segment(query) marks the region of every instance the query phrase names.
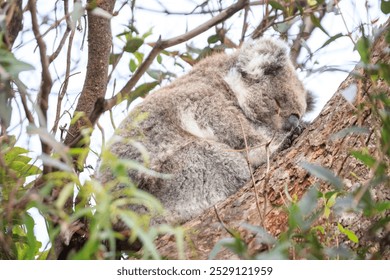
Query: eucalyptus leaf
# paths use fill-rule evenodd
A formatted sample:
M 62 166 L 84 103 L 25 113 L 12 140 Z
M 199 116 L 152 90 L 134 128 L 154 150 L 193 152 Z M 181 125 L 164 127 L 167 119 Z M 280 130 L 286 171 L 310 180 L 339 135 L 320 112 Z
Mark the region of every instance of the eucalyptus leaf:
M 343 188 L 343 184 L 342 180 L 338 177 L 330 170 L 321 166 L 313 164 L 306 162 L 302 162 L 300 165 L 310 173 L 314 176 L 320 179 L 322 179 L 329 183 L 338 189 L 342 189 Z
M 385 14 L 389 14 L 390 12 L 390 1 L 388 0 L 381 0 L 381 11 Z
M 0 49 L 0 64 L 5 70 L 12 78 L 17 78 L 18 74 L 23 71 L 28 71 L 36 69 L 31 65 L 29 64 L 16 59 L 12 53 L 6 50 L 2 49 Z
M 135 52 L 143 45 L 144 41 L 142 38 L 135 37 L 128 39 L 124 47 L 124 51 L 126 52 L 133 53 Z
M 356 135 L 369 134 L 370 132 L 369 128 L 356 126 L 352 126 L 343 129 L 338 132 L 331 135 L 330 138 L 332 140 L 337 140 L 345 137 L 350 134 L 358 134 Z

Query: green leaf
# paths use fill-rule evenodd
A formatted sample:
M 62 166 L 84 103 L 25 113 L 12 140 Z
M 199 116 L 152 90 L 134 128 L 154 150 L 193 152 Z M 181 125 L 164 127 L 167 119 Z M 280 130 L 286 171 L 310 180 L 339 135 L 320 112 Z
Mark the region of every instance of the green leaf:
M 341 130 L 338 132 L 331 135 L 330 139 L 334 141 L 335 140 L 341 139 L 350 134 L 355 134 L 359 135 L 364 134 L 369 134 L 370 132 L 369 128 L 356 126 L 352 126 Z
M 291 25 L 289 22 L 280 22 L 282 23 L 277 23 L 273 25 L 273 27 L 277 32 L 284 33 L 288 31 L 290 29 Z
M 153 242 L 153 238 L 151 238 L 149 234 L 142 229 L 134 220 L 131 216 L 124 214 L 128 212 L 124 212 L 119 215 L 122 221 L 134 232 L 141 241 L 143 245 L 143 250 L 147 251 L 153 258 L 154 259 L 160 259 L 160 256 Z
M 326 206 L 330 208 L 335 204 L 338 193 L 337 192 L 333 194 L 327 201 Z
M 74 192 L 74 187 L 73 183 L 70 183 L 63 187 L 59 195 L 57 200 L 55 201 L 55 205 L 57 208 L 58 209 L 63 209 L 63 207 L 66 202 L 71 196 Z
M 133 91 L 131 93 L 129 98 L 128 99 L 128 105 L 137 98 L 139 97 L 143 97 L 152 90 L 160 83 L 158 82 L 152 82 L 148 83 L 145 83 L 139 86 Z
M 159 54 L 157 57 L 157 62 L 160 64 L 162 64 L 162 56 Z
M 359 241 L 358 237 L 356 236 L 354 232 L 348 229 L 343 227 L 340 223 L 338 223 L 338 227 L 339 231 L 347 236 L 349 240 L 350 240 L 355 243 L 358 243 Z
M 370 58 L 370 42 L 368 38 L 363 36 L 357 42 L 355 46 L 355 48 L 358 52 L 361 58 L 361 61 L 366 64 L 369 64 Z
M 276 243 L 277 239 L 266 231 L 263 227 L 259 226 L 256 226 L 245 223 L 244 224 L 243 222 L 242 227 L 247 229 L 254 233 L 256 233 L 256 239 L 258 240 L 259 244 L 265 244 L 272 245 Z
M 215 258 L 220 251 L 224 248 L 228 248 L 229 249 L 234 253 L 240 256 L 243 255 L 247 252 L 247 247 L 244 241 L 238 236 L 237 237 L 231 238 L 226 238 L 222 239 L 217 242 L 212 250 L 209 255 L 209 260 L 215 259 Z
M 194 47 L 187 44 L 186 46 L 187 52 L 191 53 L 200 54 L 203 50 L 199 48 Z
M 390 65 L 385 63 L 379 63 L 379 73 L 384 80 L 389 84 L 390 84 Z M 389 33 L 390 35 L 390 32 Z
M 133 33 L 137 34 L 138 36 L 139 32 L 138 29 L 132 24 L 131 24 L 126 27 Z M 124 33 L 128 33 L 130 32 L 126 32 Z
M 7 164 L 11 163 L 14 160 L 20 155 L 23 154 L 30 152 L 29 151 L 23 148 L 19 147 L 13 147 L 13 148 L 7 151 L 4 157 Z
M 330 38 L 322 45 L 320 49 L 321 49 L 328 45 L 337 39 L 344 36 L 346 36 L 341 33 L 339 33 L 335 35 Z
M 31 176 L 33 175 L 37 175 L 42 173 L 41 169 L 34 165 L 32 165 L 28 164 L 30 165 L 25 165 L 23 169 L 21 171 L 22 176 L 25 177 Z
M 18 74 L 23 71 L 28 71 L 36 69 L 31 65 L 27 63 L 17 60 L 12 53 L 6 50 L 2 49 L 0 49 L 0 64 L 5 70 L 13 79 L 17 78 Z M 2 76 L 4 75 L 3 73 Z
M 328 169 L 318 165 L 312 164 L 306 162 L 302 162 L 300 165 L 314 176 L 320 179 L 322 179 L 329 183 L 338 189 L 342 189 L 343 187 L 343 183 L 341 179 L 335 175 L 332 171 Z
M 143 62 L 144 58 L 144 54 L 140 52 L 136 51 L 134 54 L 134 55 L 138 62 L 138 64 L 141 64 Z
M 152 32 L 153 30 L 153 28 L 150 28 L 147 32 L 142 35 L 142 38 L 145 39 L 154 33 Z
M 331 213 L 331 209 L 334 205 L 335 204 L 338 193 L 336 192 L 334 192 L 332 196 L 326 201 L 324 211 L 324 216 L 327 220 L 328 219 Z
M 313 14 L 310 14 L 311 22 L 312 20 L 313 25 L 321 30 L 327 35 L 330 37 L 329 33 L 327 32 L 321 24 L 320 20 Z
M 319 195 L 318 189 L 315 187 L 311 187 L 303 196 L 298 203 L 298 207 L 299 207 L 301 212 L 306 216 L 312 214 L 312 213 L 317 207 L 318 193 Z
M 367 151 L 352 151 L 350 152 L 352 156 L 359 160 L 367 166 L 369 167 L 373 167 L 376 163 L 377 162 L 375 158 L 370 155 L 369 155 Z
M 207 40 L 208 44 L 213 44 L 217 43 L 220 39 L 219 35 L 218 34 L 214 34 L 214 35 L 209 36 Z
M 381 3 L 381 11 L 385 14 L 386 14 L 390 13 L 390 1 L 382 0 Z
M 109 60 L 109 64 L 112 65 L 116 64 L 120 58 L 121 56 L 121 54 L 110 54 Z
M 292 204 L 289 208 L 289 215 L 288 219 L 289 229 L 292 230 L 296 229 L 297 228 L 301 228 L 304 224 L 304 222 L 301 210 L 300 209 L 297 204 Z
M 276 1 L 270 1 L 268 2 L 270 6 L 276 10 L 280 10 L 285 11 L 285 7 L 278 2 Z
M 328 219 L 331 213 L 331 212 L 330 208 L 326 207 L 324 209 L 324 214 L 323 214 L 326 219 Z
M 383 212 L 389 210 L 390 210 L 390 201 L 382 201 L 375 204 L 375 209 L 379 212 Z
M 37 241 L 34 231 L 34 227 L 35 223 L 32 217 L 28 214 L 25 217 L 25 223 L 27 232 L 26 234 L 28 245 L 28 247 L 26 253 L 25 259 L 34 260 L 36 255 L 39 251 L 39 249 L 42 245 L 41 242 Z
M 125 46 L 124 47 L 124 51 L 131 53 L 133 53 L 135 52 L 143 45 L 144 41 L 142 38 L 134 37 L 135 38 L 131 38 L 127 41 Z
M 135 72 L 138 66 L 134 59 L 130 59 L 129 66 L 130 71 L 133 73 Z
M 325 230 L 323 226 L 317 225 L 319 226 L 312 227 L 311 231 L 313 232 L 314 231 L 318 231 L 322 234 L 325 234 Z
M 170 72 L 165 72 L 160 70 L 154 69 L 150 69 L 145 72 L 151 77 L 159 82 L 161 82 L 164 78 L 169 77 L 176 77 L 176 75 L 174 73 Z

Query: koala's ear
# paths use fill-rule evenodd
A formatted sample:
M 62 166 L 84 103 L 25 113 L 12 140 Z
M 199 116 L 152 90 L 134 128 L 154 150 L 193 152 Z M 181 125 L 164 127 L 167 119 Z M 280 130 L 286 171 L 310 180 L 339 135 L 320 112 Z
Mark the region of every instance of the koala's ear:
M 245 72 L 254 75 L 272 75 L 274 76 L 284 67 L 288 60 L 288 47 L 283 41 L 270 38 L 260 38 L 260 39 L 248 42 L 244 44 L 239 54 L 238 61 L 238 68 L 242 70 L 241 72 Z
M 283 49 L 278 49 L 271 51 L 267 56 L 266 54 L 267 59 L 262 65 L 264 75 L 276 76 L 285 65 L 287 60 L 287 52 Z

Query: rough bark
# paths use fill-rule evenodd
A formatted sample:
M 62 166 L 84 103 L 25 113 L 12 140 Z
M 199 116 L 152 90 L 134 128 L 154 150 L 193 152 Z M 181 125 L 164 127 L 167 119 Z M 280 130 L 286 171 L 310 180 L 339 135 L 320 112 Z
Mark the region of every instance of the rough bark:
M 227 228 L 234 229 L 239 232 L 247 244 L 251 253 L 263 250 L 257 242 L 254 234 L 246 230 L 241 226 L 243 222 L 253 225 L 261 225 L 270 233 L 275 236 L 287 229 L 287 214 L 280 209 L 287 200 L 284 189 L 286 185 L 290 195 L 302 196 L 308 188 L 316 182 L 320 183 L 322 188 L 327 188 L 326 184 L 312 176 L 304 169 L 300 167 L 300 162 L 314 163 L 330 169 L 337 175 L 343 178 L 346 186 L 352 188 L 356 183 L 363 182 L 369 179 L 369 171 L 365 166 L 350 155 L 350 151 L 362 147 L 367 147 L 371 150 L 375 149 L 376 138 L 373 128 L 378 124 L 368 108 L 358 115 L 355 105 L 347 101 L 341 94 L 351 84 L 356 83 L 358 90 L 357 103 L 368 96 L 371 92 L 371 82 L 358 82 L 351 74 L 341 85 L 333 97 L 326 105 L 320 114 L 293 144 L 290 148 L 281 152 L 271 160 L 268 175 L 265 175 L 267 166 L 260 167 L 255 173 L 256 189 L 250 181 L 237 193 L 216 206 L 220 218 Z M 210 209 L 199 217 L 188 222 L 184 226 L 187 230 L 188 235 L 185 252 L 187 259 L 207 259 L 216 242 L 226 237 L 231 237 L 217 216 L 215 209 Z M 178 258 L 175 241 L 172 236 L 166 235 L 157 240 L 157 245 L 162 255 L 168 258 Z M 344 219 L 340 221 L 347 223 L 350 229 L 355 230 L 361 241 L 365 243 L 366 221 L 360 216 L 355 216 L 350 219 Z M 350 134 L 344 137 L 336 139 L 330 137 L 345 128 L 357 125 L 368 128 L 371 132 L 366 135 Z M 375 44 L 373 54 L 373 62 L 380 60 L 389 62 L 389 55 L 384 54 L 386 44 L 383 38 Z M 383 199 L 389 199 L 390 193 L 385 187 L 374 190 L 377 197 Z M 238 257 L 226 249 L 217 254 L 217 259 L 233 259 Z M 385 82 L 376 85 L 389 95 L 390 91 Z M 255 191 L 259 198 L 259 205 L 256 204 Z M 261 213 L 266 213 L 264 221 L 261 217 Z M 347 240 L 339 240 L 347 244 Z
M 112 45 L 112 39 L 110 19 L 94 14 L 92 7 L 87 10 L 88 24 L 88 59 L 86 76 L 84 85 L 76 107 L 75 114 L 82 112 L 87 116 L 79 119 L 70 127 L 65 140 L 65 144 L 71 147 L 76 146 L 81 139 L 81 128 L 89 126 L 88 117 L 92 113 L 96 106 L 101 106 L 103 100 L 106 92 L 108 75 L 109 56 Z M 53 249 L 49 258 L 59 259 L 63 259 L 67 258 L 68 253 L 73 250 L 77 251 L 85 243 L 85 238 L 76 233 L 84 225 L 76 221 L 67 231 L 60 234 L 54 241 Z M 112 14 L 116 0 L 102 0 L 100 1 L 88 1 L 89 4 L 96 3 L 97 7 L 102 9 Z M 70 212 L 73 206 L 73 196 L 70 196 L 65 204 L 64 208 Z M 56 189 L 51 196 L 55 197 L 60 193 Z
M 96 104 L 100 104 L 105 95 L 107 86 L 109 56 L 112 45 L 112 38 L 110 20 L 94 13 L 92 8 L 90 8 L 87 13 L 88 21 L 88 61 L 85 82 L 74 113 L 83 112 L 87 118 L 80 118 L 75 124 L 71 126 L 65 140 L 65 144 L 69 146 L 75 146 L 80 138 L 80 129 L 83 127 L 88 126 L 88 118 L 94 109 Z M 96 2 L 96 6 L 112 14 L 115 3 L 115 0 L 103 0 Z M 88 1 L 88 3 L 95 2 L 95 1 Z

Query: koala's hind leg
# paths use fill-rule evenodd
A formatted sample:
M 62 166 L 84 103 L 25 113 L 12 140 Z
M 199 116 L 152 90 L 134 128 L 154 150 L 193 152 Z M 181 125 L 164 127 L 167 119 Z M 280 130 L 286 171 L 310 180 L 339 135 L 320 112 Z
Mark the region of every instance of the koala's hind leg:
M 156 195 L 161 201 L 168 212 L 167 217 L 167 221 L 181 223 L 198 215 L 206 209 L 236 192 L 240 188 L 248 181 L 250 175 L 246 160 L 241 153 L 233 151 L 228 146 L 218 143 L 210 143 L 206 141 L 200 142 L 192 142 L 184 146 L 163 163 L 162 170 L 164 173 L 173 174 L 173 178 L 168 180 L 161 180 Z

